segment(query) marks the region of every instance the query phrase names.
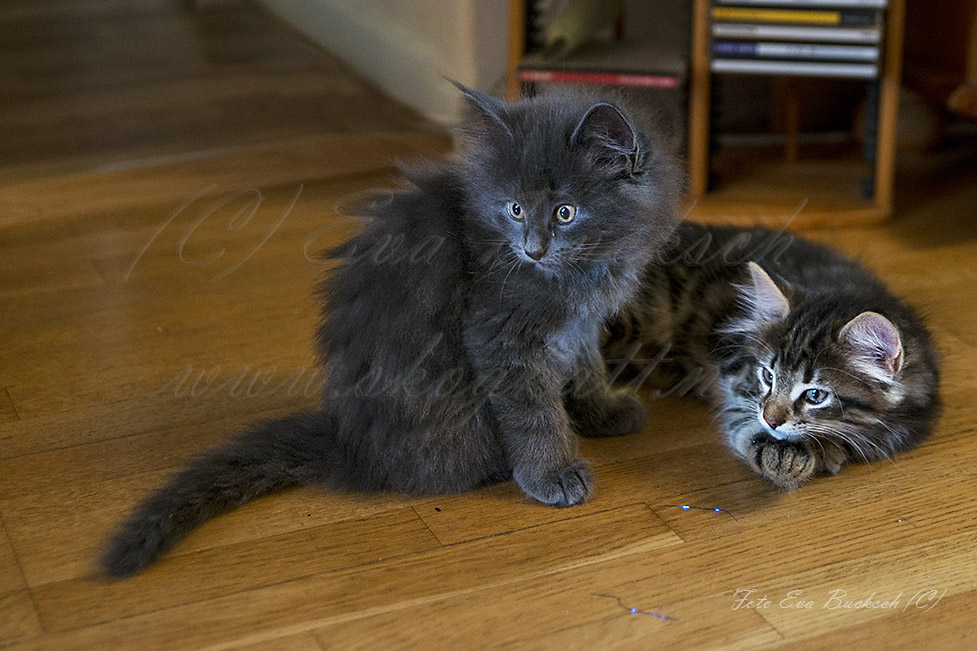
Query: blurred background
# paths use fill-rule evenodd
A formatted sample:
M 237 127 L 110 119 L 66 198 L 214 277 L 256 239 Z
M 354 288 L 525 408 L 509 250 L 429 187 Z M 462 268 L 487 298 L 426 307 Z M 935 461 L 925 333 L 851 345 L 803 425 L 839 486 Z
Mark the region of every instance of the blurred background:
M 910 169 L 934 180 L 972 163 L 977 121 L 977 3 L 971 1 L 825 0 L 405 0 L 144 0 L 135 4 L 105 0 L 8 0 L 0 10 L 1 98 L 0 177 L 17 178 L 34 170 L 81 169 L 156 156 L 197 155 L 208 149 L 285 139 L 305 133 L 412 128 L 443 132 L 460 117 L 461 104 L 448 79 L 508 97 L 582 86 L 601 86 L 648 108 L 688 163 L 691 216 L 702 220 L 779 225 L 805 200 L 803 213 L 793 225 L 802 227 L 881 223 L 893 215 L 898 169 Z

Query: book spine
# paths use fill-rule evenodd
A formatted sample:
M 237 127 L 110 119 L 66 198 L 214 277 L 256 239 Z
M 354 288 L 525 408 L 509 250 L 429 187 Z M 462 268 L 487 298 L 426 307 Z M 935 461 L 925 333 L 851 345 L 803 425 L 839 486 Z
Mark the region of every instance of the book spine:
M 883 9 L 887 8 L 888 0 L 714 0 L 717 4 L 726 5 L 769 6 L 806 8 L 852 8 Z
M 878 66 L 874 64 L 825 62 L 772 61 L 751 59 L 714 59 L 711 64 L 712 72 L 727 73 L 758 74 L 845 78 L 871 79 L 876 77 L 878 73 Z
M 528 82 L 572 83 L 672 89 L 677 88 L 680 82 L 677 77 L 666 75 L 657 75 L 595 72 L 564 70 L 548 70 L 529 68 L 519 68 L 516 73 L 520 81 Z
M 854 28 L 850 27 L 818 27 L 770 24 L 726 23 L 714 23 L 712 27 L 712 36 L 719 38 L 755 40 L 781 40 L 832 43 L 854 43 L 877 44 L 881 42 L 881 31 L 879 27 Z
M 713 43 L 713 52 L 716 57 L 790 59 L 802 59 L 836 61 L 853 61 L 874 62 L 879 60 L 879 48 L 871 46 L 830 45 L 789 43 L 725 41 L 718 40 Z
M 729 21 L 788 24 L 803 24 L 831 26 L 866 26 L 880 24 L 880 12 L 873 10 L 814 10 L 792 9 L 777 9 L 738 7 L 713 7 L 712 12 L 713 19 L 719 21 Z

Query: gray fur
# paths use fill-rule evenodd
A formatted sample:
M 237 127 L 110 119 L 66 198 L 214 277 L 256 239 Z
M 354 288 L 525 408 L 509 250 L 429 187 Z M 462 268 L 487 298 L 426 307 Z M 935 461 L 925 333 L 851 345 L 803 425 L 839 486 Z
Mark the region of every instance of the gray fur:
M 141 504 L 115 534 L 101 562 L 106 572 L 119 578 L 140 571 L 202 522 L 268 492 L 304 483 L 359 491 L 387 490 L 417 494 L 453 493 L 512 478 L 531 498 L 560 507 L 583 503 L 593 490 L 590 469 L 577 455 L 577 435 L 617 435 L 640 429 L 645 414 L 638 400 L 611 390 L 599 349 L 600 326 L 634 295 L 645 266 L 662 247 L 675 226 L 680 190 L 676 163 L 653 138 L 607 98 L 558 97 L 527 99 L 510 105 L 463 87 L 472 112 L 464 127 L 466 146 L 456 159 L 410 167 L 406 187 L 360 208 L 371 221 L 363 232 L 332 252 L 340 264 L 319 288 L 324 306 L 316 343 L 327 376 L 320 410 L 260 425 L 196 460 Z M 568 224 L 556 221 L 562 205 L 573 206 Z

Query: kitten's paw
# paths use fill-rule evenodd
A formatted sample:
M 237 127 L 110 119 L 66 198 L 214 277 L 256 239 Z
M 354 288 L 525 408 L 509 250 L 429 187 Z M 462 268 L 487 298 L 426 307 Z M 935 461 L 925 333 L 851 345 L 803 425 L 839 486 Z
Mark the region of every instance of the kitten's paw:
M 817 458 L 809 447 L 803 443 L 776 440 L 769 437 L 762 437 L 753 442 L 753 462 L 757 471 L 764 477 L 782 489 L 793 490 L 814 476 L 817 469 Z
M 522 473 L 516 472 L 515 477 L 517 482 L 527 495 L 541 502 L 563 508 L 586 502 L 592 491 L 593 481 L 589 466 L 584 460 L 576 460 L 562 470 L 539 477 L 524 477 Z
M 847 457 L 842 448 L 838 446 L 826 446 L 822 463 L 824 471 L 832 475 L 838 475 L 842 468 L 848 461 Z
M 598 399 L 591 398 L 572 403 L 570 409 L 575 428 L 582 437 L 603 437 L 627 435 L 640 431 L 647 419 L 647 410 L 638 399 L 628 394 L 615 392 L 603 395 Z

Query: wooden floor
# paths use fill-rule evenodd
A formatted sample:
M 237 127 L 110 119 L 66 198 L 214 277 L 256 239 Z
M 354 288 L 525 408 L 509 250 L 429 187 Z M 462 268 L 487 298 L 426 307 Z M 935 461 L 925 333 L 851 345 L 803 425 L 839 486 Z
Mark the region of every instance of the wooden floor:
M 814 233 L 864 260 L 927 314 L 945 358 L 945 414 L 931 441 L 892 462 L 858 467 L 782 495 L 757 480 L 721 446 L 711 415 L 696 401 L 648 400 L 653 417 L 640 436 L 582 443 L 597 478 L 597 496 L 586 505 L 562 511 L 531 503 L 511 484 L 442 499 L 301 490 L 263 499 L 199 529 L 162 563 L 129 581 L 111 582 L 95 572 L 95 558 L 107 533 L 135 502 L 189 456 L 225 439 L 244 423 L 315 402 L 311 335 L 317 318 L 312 289 L 322 270 L 312 254 L 352 230 L 335 212 L 352 192 L 390 184 L 392 158 L 438 154 L 447 142 L 406 111 L 260 13 L 230 2 L 193 13 L 180 2 L 103 0 L 6 0 L 0 9 L 0 595 L 0 647 L 20 649 L 245 648 L 249 649 L 532 648 L 631 649 L 801 646 L 807 648 L 975 648 L 977 595 L 977 371 L 977 167 L 963 158 L 947 169 L 929 162 L 900 177 L 897 221 L 877 229 Z

